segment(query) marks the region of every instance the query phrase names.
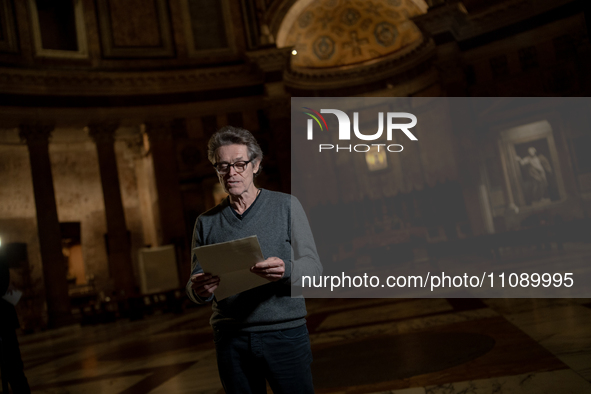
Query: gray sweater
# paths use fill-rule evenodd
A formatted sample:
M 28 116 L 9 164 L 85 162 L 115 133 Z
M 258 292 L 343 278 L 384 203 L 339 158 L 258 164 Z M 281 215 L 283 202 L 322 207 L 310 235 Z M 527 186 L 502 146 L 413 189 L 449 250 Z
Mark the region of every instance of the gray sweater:
M 264 258 L 279 257 L 285 262 L 284 278 L 226 298 L 218 302 L 214 296 L 204 299 L 193 292 L 191 288 L 191 282 L 187 282 L 187 295 L 196 303 L 212 302 L 213 314 L 210 321 L 211 325 L 218 330 L 264 331 L 279 330 L 297 327 L 305 323 L 306 310 L 304 297 L 292 297 L 292 284 L 296 288 L 301 282 L 301 275 L 321 275 L 322 269 L 310 228 L 304 211 L 299 201 L 294 197 L 287 194 L 262 189 L 258 198 L 247 215 L 241 221 L 232 211 L 227 197 L 221 204 L 197 217 L 193 235 L 192 249 L 198 246 L 214 244 L 257 235 Z M 192 274 L 203 272 L 193 252 L 192 257 Z

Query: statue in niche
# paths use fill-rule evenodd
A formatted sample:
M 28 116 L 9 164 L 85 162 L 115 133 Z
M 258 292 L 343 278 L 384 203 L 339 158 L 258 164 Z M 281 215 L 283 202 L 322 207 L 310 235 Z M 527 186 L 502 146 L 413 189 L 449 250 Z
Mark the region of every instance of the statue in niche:
M 529 155 L 522 158 L 518 156 L 515 157 L 516 161 L 522 166 L 523 190 L 525 199 L 528 205 L 544 203 L 549 203 L 550 201 L 548 176 L 553 173 L 551 165 L 548 159 L 543 154 L 537 154 L 536 148 L 529 146 L 528 151 Z

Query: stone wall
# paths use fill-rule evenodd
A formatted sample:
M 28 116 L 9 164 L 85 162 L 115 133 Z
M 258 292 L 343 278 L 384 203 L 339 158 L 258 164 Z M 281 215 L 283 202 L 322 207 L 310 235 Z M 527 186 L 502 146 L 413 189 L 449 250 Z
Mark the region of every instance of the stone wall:
M 94 278 L 97 290 L 109 293 L 112 289 L 105 238 L 106 230 L 105 208 L 95 144 L 81 128 L 58 128 L 53 132 L 49 147 L 59 222 L 80 222 L 82 253 L 87 277 Z M 0 235 L 3 243 L 14 242 L 25 242 L 28 246 L 29 265 L 32 287 L 29 294 L 44 298 L 42 267 L 37 230 L 35 205 L 28 149 L 26 145 L 20 143 L 17 129 L 0 129 L 0 202 Z M 124 208 L 127 228 L 130 233 L 132 250 L 131 254 L 136 280 L 139 276 L 137 271 L 138 249 L 145 245 L 142 220 L 151 220 L 141 214 L 136 168 L 138 162 L 137 136 L 127 133 L 115 142 L 122 201 Z M 16 282 L 22 282 L 21 273 L 15 271 Z

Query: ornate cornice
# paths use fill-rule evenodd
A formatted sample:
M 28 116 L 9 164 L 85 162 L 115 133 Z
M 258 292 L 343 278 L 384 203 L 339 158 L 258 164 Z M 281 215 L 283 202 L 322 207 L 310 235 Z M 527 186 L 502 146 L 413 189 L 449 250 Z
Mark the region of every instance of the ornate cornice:
M 206 90 L 258 85 L 263 82 L 263 77 L 254 65 L 250 64 L 219 67 L 214 68 L 160 71 L 120 72 L 69 70 L 43 70 L 4 68 L 0 69 L 0 91 L 7 94 L 99 96 L 106 95 L 132 95 L 195 92 Z
M 287 87 L 300 90 L 325 90 L 362 85 L 387 79 L 406 72 L 431 59 L 435 56 L 435 45 L 431 39 L 421 39 L 409 46 L 391 55 L 362 64 L 335 68 L 312 69 L 298 68 L 290 68 L 284 71 L 284 82 Z

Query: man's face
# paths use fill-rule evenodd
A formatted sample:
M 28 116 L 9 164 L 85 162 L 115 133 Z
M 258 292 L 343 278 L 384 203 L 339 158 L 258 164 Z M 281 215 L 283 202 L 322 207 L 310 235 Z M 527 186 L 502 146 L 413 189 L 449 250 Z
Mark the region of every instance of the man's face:
M 234 197 L 238 197 L 253 187 L 253 183 L 254 173 L 258 172 L 259 163 L 250 162 L 242 173 L 238 173 L 234 167 L 230 167 L 226 174 L 218 174 L 221 184 L 227 193 Z M 216 151 L 216 163 L 224 163 L 233 164 L 240 161 L 249 161 L 247 145 L 232 144 L 220 147 Z
M 528 151 L 530 155 L 531 156 L 535 156 L 536 154 L 536 149 L 532 147 L 531 146 L 528 150 Z

